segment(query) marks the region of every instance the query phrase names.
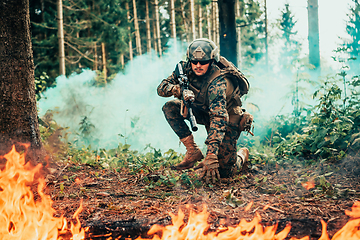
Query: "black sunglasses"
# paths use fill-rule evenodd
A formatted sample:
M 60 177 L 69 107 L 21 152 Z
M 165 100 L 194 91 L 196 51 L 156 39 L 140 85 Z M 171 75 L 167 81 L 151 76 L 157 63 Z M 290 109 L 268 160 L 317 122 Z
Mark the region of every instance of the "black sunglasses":
M 205 65 L 211 62 L 211 60 L 205 60 L 201 61 L 197 60 L 191 60 L 191 63 L 195 65 L 198 65 L 196 64 L 200 63 L 200 65 Z

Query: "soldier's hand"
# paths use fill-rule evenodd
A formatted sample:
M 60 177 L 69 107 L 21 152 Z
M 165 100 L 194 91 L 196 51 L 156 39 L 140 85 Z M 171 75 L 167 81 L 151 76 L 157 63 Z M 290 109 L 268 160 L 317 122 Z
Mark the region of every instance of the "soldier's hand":
M 244 112 L 240 121 L 239 126 L 240 131 L 245 131 L 249 132 L 253 137 L 255 135 L 251 132 L 251 128 L 253 121 L 253 115 L 249 114 L 251 113 L 245 112 Z
M 204 178 L 205 176 L 206 183 L 210 183 L 209 182 L 210 175 L 212 178 L 212 182 L 214 183 L 216 182 L 216 178 L 220 180 L 220 175 L 218 170 L 219 164 L 219 162 L 217 156 L 214 154 L 208 154 L 202 162 L 201 162 L 194 168 L 195 170 L 200 169 L 200 179 Z
M 177 84 L 173 86 L 171 90 L 172 94 L 177 98 L 180 99 L 181 97 L 181 88 L 179 84 Z
M 195 99 L 195 96 L 192 90 L 185 89 L 183 92 L 183 97 L 184 101 L 189 101 L 189 99 L 192 103 Z

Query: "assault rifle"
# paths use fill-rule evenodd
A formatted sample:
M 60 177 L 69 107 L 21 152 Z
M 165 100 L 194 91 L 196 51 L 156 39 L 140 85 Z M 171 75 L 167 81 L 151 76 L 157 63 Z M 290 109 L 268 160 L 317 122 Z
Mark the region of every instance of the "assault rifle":
M 181 97 L 181 105 L 180 114 L 185 118 L 187 118 L 187 114 L 189 114 L 189 119 L 192 131 L 197 131 L 198 129 L 196 120 L 192 110 L 192 104 L 195 99 L 195 97 L 194 93 L 190 90 L 189 89 L 189 81 L 187 77 L 184 73 L 182 67 L 183 66 L 179 63 L 178 63 L 175 70 L 176 74 L 178 77 L 178 81 L 179 81 L 182 92 Z

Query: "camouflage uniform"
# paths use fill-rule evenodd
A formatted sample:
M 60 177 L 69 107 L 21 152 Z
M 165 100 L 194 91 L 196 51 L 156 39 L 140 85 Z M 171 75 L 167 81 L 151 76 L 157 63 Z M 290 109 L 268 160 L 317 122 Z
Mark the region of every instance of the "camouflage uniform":
M 205 101 L 198 99 L 198 95 L 195 94 L 195 100 L 192 106 L 194 115 L 198 124 L 204 125 L 208 134 L 205 144 L 207 145 L 207 154 L 214 154 L 218 156 L 219 164 L 219 172 L 221 177 L 227 177 L 231 175 L 231 170 L 234 166 L 237 158 L 236 153 L 236 144 L 240 135 L 239 122 L 241 109 L 239 105 L 227 101 L 234 87 L 230 80 L 225 77 L 220 75 L 210 83 L 206 91 L 205 97 Z M 162 109 L 167 120 L 171 127 L 180 139 L 184 138 L 192 134 L 180 113 L 180 109 L 181 103 L 179 99 L 175 99 L 165 103 Z M 189 63 L 181 62 L 185 73 L 187 74 L 190 84 L 190 88 L 201 89 L 208 85 L 207 82 L 213 73 L 220 70 L 218 66 L 214 63 L 210 65 L 207 72 L 203 76 L 198 76 L 193 72 Z M 157 89 L 158 95 L 164 97 L 169 97 L 173 95 L 171 91 L 174 86 L 179 83 L 174 71 L 171 76 L 161 82 Z M 235 120 L 229 122 L 229 118 Z

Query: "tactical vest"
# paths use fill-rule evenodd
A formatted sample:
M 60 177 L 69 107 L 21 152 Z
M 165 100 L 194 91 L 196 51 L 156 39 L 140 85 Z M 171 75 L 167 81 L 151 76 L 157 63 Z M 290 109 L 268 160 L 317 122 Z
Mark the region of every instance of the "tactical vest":
M 245 76 L 241 72 L 241 71 L 225 58 L 220 55 L 220 61 L 216 63 L 219 68 L 211 74 L 201 87 L 199 90 L 190 83 L 189 84 L 189 89 L 193 91 L 195 95 L 195 99 L 194 105 L 201 108 L 205 111 L 207 111 L 209 106 L 208 96 L 207 95 L 210 84 L 218 78 L 223 77 L 227 80 L 227 90 L 232 87 L 233 89 L 232 93 L 226 94 L 227 110 L 228 112 L 237 107 L 241 107 L 242 103 L 240 97 L 248 93 L 249 87 L 249 83 Z

